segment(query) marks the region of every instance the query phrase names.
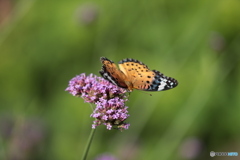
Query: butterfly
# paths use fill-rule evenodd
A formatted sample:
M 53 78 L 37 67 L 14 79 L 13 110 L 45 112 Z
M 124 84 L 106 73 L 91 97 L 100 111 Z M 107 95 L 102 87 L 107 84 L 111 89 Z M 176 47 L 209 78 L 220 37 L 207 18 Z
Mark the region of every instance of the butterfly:
M 103 65 L 102 68 L 99 72 L 103 78 L 116 85 L 122 88 L 124 88 L 131 92 L 134 89 L 146 91 L 161 91 L 170 89 L 175 87 L 178 85 L 178 81 L 173 78 L 165 76 L 161 73 L 158 71 L 154 70 L 150 70 L 147 65 L 137 60 L 130 58 L 125 59 L 121 60 L 118 64 L 119 68 L 117 66 L 114 62 L 110 60 L 105 57 L 101 57 L 100 59 Z

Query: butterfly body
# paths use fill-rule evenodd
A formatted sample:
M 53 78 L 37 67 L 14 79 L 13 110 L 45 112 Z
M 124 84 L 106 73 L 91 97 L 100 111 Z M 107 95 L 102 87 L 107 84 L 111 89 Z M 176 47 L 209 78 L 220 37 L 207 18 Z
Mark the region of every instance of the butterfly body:
M 104 57 L 99 58 L 103 64 L 102 69 L 99 73 L 103 76 L 102 77 L 114 84 L 122 88 L 129 89 L 127 90 L 132 91 L 134 89 L 148 91 L 158 91 L 167 90 L 176 87 L 178 84 L 177 80 L 173 79 L 174 78 L 164 76 L 163 74 L 158 71 L 154 70 L 150 70 L 147 65 L 137 60 L 129 58 L 121 60 L 119 63 L 119 70 L 118 68 L 114 62 Z

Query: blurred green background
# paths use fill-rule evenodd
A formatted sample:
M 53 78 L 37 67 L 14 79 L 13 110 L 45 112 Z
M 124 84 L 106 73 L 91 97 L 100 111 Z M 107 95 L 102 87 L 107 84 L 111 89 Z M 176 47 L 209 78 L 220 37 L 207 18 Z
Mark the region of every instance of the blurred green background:
M 133 58 L 142 61 L 152 69 L 156 69 L 168 76 L 176 78 L 179 82 L 179 86 L 172 90 L 161 92 L 153 92 L 151 97 L 146 93 L 136 90 L 131 94 L 128 104 L 130 117 L 128 121 L 131 125 L 129 129 L 123 132 L 116 130 L 107 130 L 105 126 L 98 127 L 87 159 L 96 159 L 103 154 L 112 156 L 119 160 L 144 160 L 148 159 L 177 160 L 194 160 L 211 159 L 209 151 L 222 152 L 240 152 L 240 73 L 240 0 L 211 0 L 195 1 L 185 0 L 179 1 L 155 0 L 151 1 L 141 0 L 109 0 L 81 1 L 74 0 L 68 1 L 58 0 L 0 0 L 0 106 L 0 160 L 21 160 L 80 160 L 94 119 L 90 118 L 91 110 L 90 106 L 81 99 L 74 97 L 65 91 L 69 80 L 80 73 L 95 74 L 100 76 L 98 72 L 101 68 L 100 57 L 104 56 L 116 62 L 124 58 Z M 240 159 L 236 157 L 214 157 L 221 160 L 228 158 L 232 160 Z

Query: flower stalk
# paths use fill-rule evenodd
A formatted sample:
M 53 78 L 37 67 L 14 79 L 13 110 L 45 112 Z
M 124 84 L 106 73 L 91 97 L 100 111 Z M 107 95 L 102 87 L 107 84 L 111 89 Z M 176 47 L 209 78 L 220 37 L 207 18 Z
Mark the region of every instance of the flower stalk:
M 94 135 L 96 129 L 92 129 L 89 136 L 86 147 L 83 154 L 82 159 L 82 160 L 86 160 L 90 147 L 93 139 Z

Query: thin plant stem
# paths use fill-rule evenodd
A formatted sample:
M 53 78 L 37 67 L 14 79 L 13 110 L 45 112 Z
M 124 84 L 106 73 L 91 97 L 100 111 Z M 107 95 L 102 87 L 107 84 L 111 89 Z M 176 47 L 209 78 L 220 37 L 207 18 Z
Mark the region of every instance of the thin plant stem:
M 86 147 L 84 151 L 84 153 L 82 157 L 82 160 L 86 160 L 88 153 L 88 152 L 90 148 L 93 137 L 96 129 L 92 129 L 88 139 Z

